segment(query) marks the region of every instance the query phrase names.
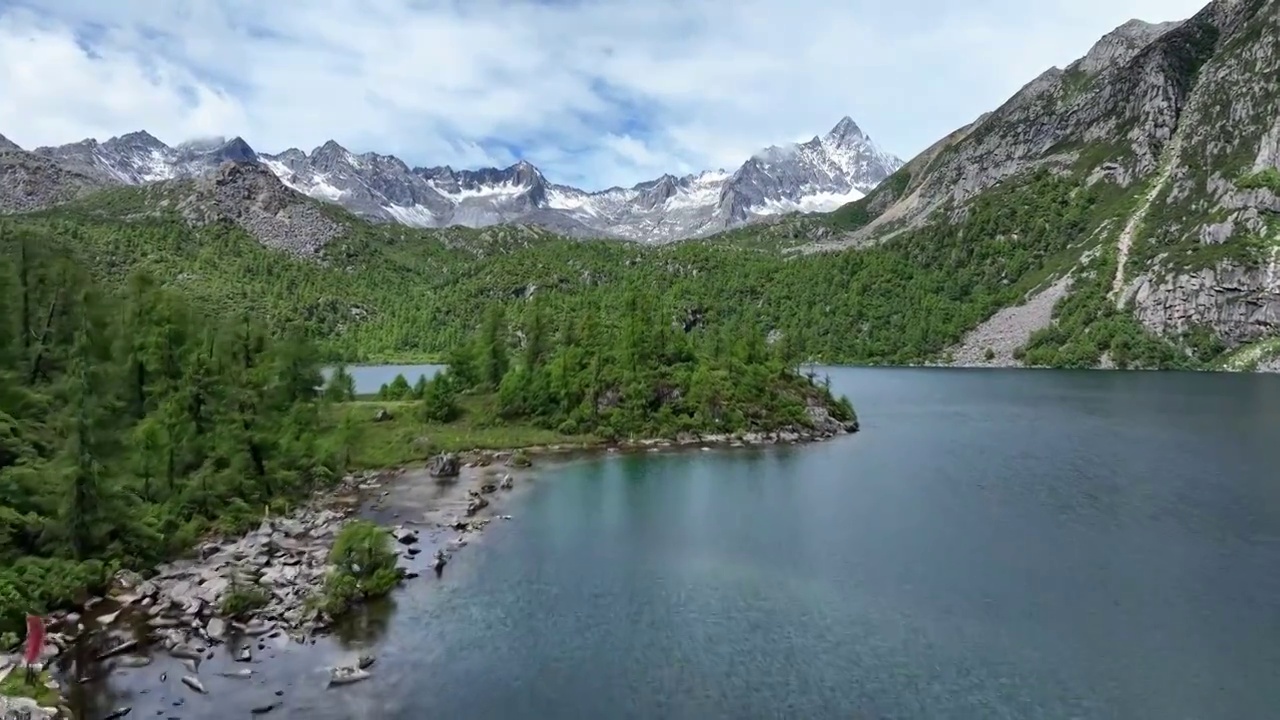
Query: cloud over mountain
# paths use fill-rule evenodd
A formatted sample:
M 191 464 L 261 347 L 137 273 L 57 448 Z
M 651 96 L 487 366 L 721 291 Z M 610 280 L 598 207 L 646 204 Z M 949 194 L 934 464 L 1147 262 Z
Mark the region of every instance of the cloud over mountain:
M 145 128 L 172 146 L 193 136 L 244 136 L 262 151 L 279 152 L 289 146 L 316 147 L 331 138 L 354 150 L 392 153 L 417 166 L 505 167 L 520 159 L 531 160 L 555 182 L 596 189 L 712 167 L 731 167 L 765 144 L 806 138 L 840 116 L 851 115 L 885 148 L 905 157 L 1010 95 L 1034 69 L 1067 63 L 1081 47 L 1131 16 L 1154 20 L 1186 17 L 1201 0 L 1053 0 L 1032 4 L 995 0 L 959 4 L 930 0 L 887 5 L 866 0 L 745 0 L 731 5 L 673 0 L 472 0 L 465 2 L 315 0 L 304 3 L 264 3 L 251 0 L 0 1 L 0 129 L 23 147 L 63 144 L 87 137 L 109 138 Z

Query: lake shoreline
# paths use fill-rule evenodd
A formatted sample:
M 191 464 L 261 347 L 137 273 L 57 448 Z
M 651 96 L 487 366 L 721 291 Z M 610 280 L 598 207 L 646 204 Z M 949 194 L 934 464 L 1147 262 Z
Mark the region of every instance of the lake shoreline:
M 199 661 L 212 659 L 218 646 L 252 657 L 255 642 L 260 654 L 272 640 L 280 647 L 307 644 L 328 635 L 342 618 L 328 618 L 306 608 L 306 588 L 322 583 L 329 569 L 328 553 L 338 528 L 356 518 L 371 519 L 391 533 L 403 581 L 390 594 L 397 595 L 419 576 L 430 577 L 439 556 L 446 565 L 455 553 L 477 538 L 491 521 L 512 518 L 500 510 L 508 490 L 528 484 L 537 474 L 528 458 L 565 460 L 609 454 L 809 444 L 859 432 L 857 422 L 841 423 L 827 418 L 815 428 L 792 427 L 776 431 L 701 435 L 683 432 L 674 437 L 577 444 L 548 444 L 497 450 L 478 449 L 436 456 L 428 462 L 452 464 L 452 470 L 439 476 L 414 463 L 348 474 L 335 487 L 318 490 L 307 503 L 283 517 L 266 517 L 258 528 L 238 537 L 208 537 L 186 557 L 155 567 L 149 578 L 127 571 L 118 572 L 105 596 L 91 598 L 75 610 L 50 613 L 43 666 L 54 670 L 64 705 L 73 686 L 91 681 L 106 666 L 106 672 L 147 666 L 153 654 L 164 653 L 184 661 L 191 672 L 182 682 L 200 684 Z M 220 607 L 236 582 L 268 589 L 268 607 L 238 619 L 226 617 Z M 431 488 L 431 499 L 408 510 L 387 502 L 394 493 Z M 85 664 L 97 669 L 86 673 Z

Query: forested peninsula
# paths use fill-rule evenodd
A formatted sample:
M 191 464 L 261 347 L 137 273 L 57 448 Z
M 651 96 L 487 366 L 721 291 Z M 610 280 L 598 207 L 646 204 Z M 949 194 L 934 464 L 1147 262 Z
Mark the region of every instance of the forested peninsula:
M 555 313 L 533 299 L 521 322 L 509 322 L 500 307 L 489 307 L 477 332 L 449 351 L 449 370 L 376 402 L 356 397 L 349 375 L 339 367 L 325 384 L 320 353 L 298 322 L 273 330 L 252 312 L 209 312 L 137 267 L 116 283 L 104 283 L 84 263 L 75 234 L 0 228 L 0 498 L 0 636 L 13 643 L 27 613 L 43 614 L 97 594 L 121 570 L 143 570 L 188 551 L 209 534 L 239 534 L 341 479 L 350 470 L 423 461 L 441 452 L 568 442 L 586 445 L 682 436 L 727 438 L 780 433 L 791 439 L 813 438 L 857 429 L 852 405 L 800 370 L 786 343 L 767 343 L 763 329 L 745 324 L 720 327 L 674 322 L 637 293 L 628 297 L 623 313 Z

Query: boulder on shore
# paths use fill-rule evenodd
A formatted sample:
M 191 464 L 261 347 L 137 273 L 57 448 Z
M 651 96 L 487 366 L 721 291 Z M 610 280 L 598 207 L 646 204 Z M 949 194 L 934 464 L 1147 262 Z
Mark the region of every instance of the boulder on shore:
M 468 517 L 472 516 L 489 505 L 489 501 L 482 496 L 477 495 L 472 497 L 471 497 L 466 508 L 466 514 Z
M 435 456 L 431 461 L 428 467 L 428 471 L 431 476 L 437 478 L 448 478 L 457 477 L 460 472 L 460 465 L 457 456 L 451 453 L 446 453 Z
M 28 698 L 0 696 L 0 718 L 30 718 L 30 720 L 52 720 L 60 714 L 56 708 L 42 708 L 35 701 Z

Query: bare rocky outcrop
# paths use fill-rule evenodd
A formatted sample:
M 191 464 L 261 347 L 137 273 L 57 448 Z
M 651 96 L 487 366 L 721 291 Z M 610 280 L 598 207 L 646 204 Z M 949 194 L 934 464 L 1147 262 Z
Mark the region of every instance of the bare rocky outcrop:
M 1259 146 L 1259 151 L 1254 163 L 1253 170 L 1260 171 L 1269 168 L 1280 168 L 1280 112 L 1277 112 L 1271 128 L 1264 134 Z
M 101 182 L 87 176 L 62 167 L 53 161 L 22 150 L 6 139 L 0 137 L 0 184 L 0 213 L 30 212 L 72 201 L 104 186 Z
M 221 222 L 236 224 L 264 245 L 300 256 L 314 256 L 328 243 L 347 232 L 344 224 L 330 218 L 318 203 L 285 186 L 276 175 L 256 161 L 251 150 L 231 152 L 238 144 L 234 141 L 212 152 L 201 154 L 172 179 L 158 178 L 144 190 L 151 215 L 174 210 L 194 228 Z M 136 172 L 117 177 L 106 168 L 94 164 L 96 143 L 91 141 L 61 148 L 41 148 L 39 152 L 27 152 L 0 136 L 0 213 L 34 211 L 76 200 L 107 187 L 137 183 Z M 209 164 L 223 156 L 234 158 L 217 165 Z M 72 152 L 86 143 L 93 145 L 84 152 Z M 125 142 L 133 135 L 111 140 Z
M 1160 254 L 1127 286 L 1135 314 L 1145 327 L 1160 334 L 1176 334 L 1195 328 L 1211 330 L 1229 347 L 1280 334 L 1276 250 L 1280 245 L 1280 188 L 1249 186 L 1246 180 L 1260 172 L 1280 168 L 1280 32 L 1280 1 L 1248 2 L 1217 1 L 1200 14 L 1220 30 L 1217 53 L 1199 70 L 1191 100 L 1179 119 L 1178 139 L 1183 149 L 1170 168 L 1171 182 L 1153 206 L 1163 221 L 1145 226 L 1138 240 L 1180 249 Z M 1207 246 L 1239 247 L 1252 244 L 1252 250 L 1205 253 Z M 1185 254 L 1196 251 L 1212 260 L 1187 262 Z
M 818 403 L 810 402 L 806 407 L 806 415 L 813 431 L 821 437 L 830 437 L 849 432 L 854 432 L 859 428 L 856 420 L 847 422 L 836 419 L 825 405 Z
M 1212 327 L 1229 348 L 1275 335 L 1280 326 L 1280 274 L 1277 270 L 1277 259 L 1272 252 L 1272 260 L 1265 266 L 1246 266 L 1236 263 L 1222 263 L 1215 266 L 1188 272 L 1143 278 L 1135 290 L 1133 301 L 1138 319 L 1146 326 L 1162 334 L 1177 334 L 1197 328 Z
M 345 227 L 327 216 L 317 203 L 288 188 L 272 173 L 256 162 L 224 162 L 213 174 L 174 187 L 177 197 L 161 205 L 170 205 L 192 226 L 203 226 L 218 222 L 230 222 L 239 226 L 264 245 L 300 256 L 316 255 L 328 242 L 345 233 Z
M 1131 19 L 1098 40 L 1085 56 L 1068 67 L 1093 75 L 1100 73 L 1129 61 L 1151 42 L 1179 25 L 1179 21 L 1156 23 L 1150 23 L 1137 19 Z

